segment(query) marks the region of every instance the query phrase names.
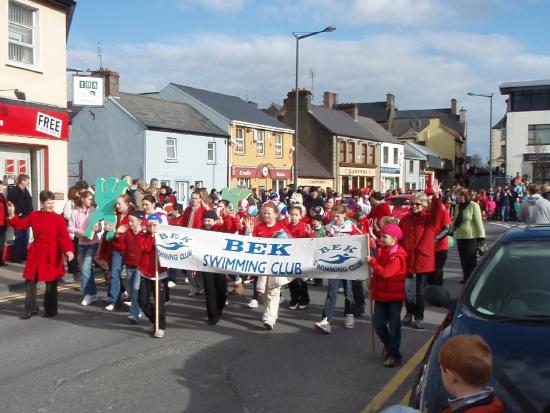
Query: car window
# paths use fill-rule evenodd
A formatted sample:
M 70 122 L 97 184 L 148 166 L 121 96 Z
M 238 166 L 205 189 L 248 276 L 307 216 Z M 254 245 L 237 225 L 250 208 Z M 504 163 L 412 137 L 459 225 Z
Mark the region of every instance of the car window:
M 501 244 L 483 268 L 469 294 L 467 301 L 471 307 L 481 315 L 492 317 L 520 318 L 534 316 L 550 316 L 550 242 L 515 242 Z
M 405 198 L 393 198 L 389 200 L 391 205 L 394 207 L 400 207 L 409 206 L 410 202 L 409 203 L 409 199 Z

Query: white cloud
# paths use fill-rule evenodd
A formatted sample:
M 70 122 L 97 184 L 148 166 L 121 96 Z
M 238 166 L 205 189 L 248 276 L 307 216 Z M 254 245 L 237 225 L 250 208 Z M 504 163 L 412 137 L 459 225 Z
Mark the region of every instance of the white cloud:
M 547 78 L 547 69 L 550 65 L 550 56 L 533 54 L 527 51 L 524 45 L 506 36 L 459 33 L 420 32 L 412 36 L 394 34 L 369 36 L 356 40 L 336 40 L 328 36 L 311 38 L 301 42 L 300 71 L 300 86 L 310 86 L 309 69 L 315 71 L 314 88 L 315 101 L 320 102 L 324 91 L 339 92 L 341 101 L 383 101 L 387 92 L 395 93 L 398 107 L 402 109 L 449 107 L 451 98 L 457 98 L 459 108 L 463 106 L 468 110 L 469 152 L 488 154 L 488 103 L 486 99 L 468 97 L 466 92 L 495 93 L 494 123 L 504 114 L 504 97 L 498 93 L 498 84 L 507 81 Z M 235 37 L 216 34 L 203 34 L 175 39 L 143 43 L 104 44 L 104 65 L 121 73 L 121 89 L 130 92 L 141 92 L 158 90 L 169 82 L 174 82 L 240 96 L 245 99 L 257 101 L 262 108 L 274 101 L 280 104 L 294 84 L 294 42 L 292 37 L 267 36 Z M 95 45 L 79 45 L 69 52 L 69 67 L 83 67 L 84 62 L 97 62 Z
M 197 6 L 202 7 L 219 12 L 232 11 L 237 11 L 242 9 L 249 0 L 175 0 L 178 7 L 184 9 L 188 9 Z

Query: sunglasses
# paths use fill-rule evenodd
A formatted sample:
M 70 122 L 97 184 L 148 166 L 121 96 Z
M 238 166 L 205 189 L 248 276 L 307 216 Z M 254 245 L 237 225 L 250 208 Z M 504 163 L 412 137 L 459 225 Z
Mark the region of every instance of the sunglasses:
M 424 204 L 420 202 L 421 203 L 416 202 L 418 203 L 414 203 L 411 205 L 418 206 L 423 206 Z

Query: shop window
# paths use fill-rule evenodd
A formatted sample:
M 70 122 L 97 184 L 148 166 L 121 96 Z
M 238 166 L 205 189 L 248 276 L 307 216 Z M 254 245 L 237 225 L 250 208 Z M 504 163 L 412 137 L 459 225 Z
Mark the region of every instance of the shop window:
M 238 178 L 237 181 L 237 186 L 243 188 L 250 188 L 251 183 L 251 179 L 249 178 Z
M 216 161 L 216 143 L 214 142 L 208 142 L 207 157 L 207 162 L 211 164 L 214 164 Z
M 174 138 L 166 138 L 166 156 L 165 160 L 168 161 L 177 161 L 177 140 Z
M 256 151 L 256 155 L 259 156 L 263 156 L 265 152 L 265 131 L 257 130 L 259 131 L 255 131 Z
M 235 149 L 235 153 L 240 154 L 244 154 L 245 152 L 245 138 L 244 129 L 240 128 L 236 128 Z
M 284 157 L 283 156 L 283 135 L 279 133 L 278 132 L 275 136 L 275 157 L 280 158 Z
M 16 2 L 10 1 L 8 9 L 8 59 L 12 62 L 25 65 L 36 66 L 37 62 L 37 29 L 38 11 Z

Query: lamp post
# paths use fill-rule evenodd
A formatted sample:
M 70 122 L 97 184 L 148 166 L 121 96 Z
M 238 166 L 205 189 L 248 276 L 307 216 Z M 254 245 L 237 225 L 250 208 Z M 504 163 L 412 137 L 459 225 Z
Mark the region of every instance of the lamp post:
M 492 154 L 492 111 L 493 97 L 494 93 L 488 94 L 481 94 L 469 92 L 467 95 L 470 96 L 484 97 L 490 99 L 490 105 L 489 128 L 489 150 L 490 148 L 489 155 L 489 178 L 490 182 L 489 185 L 491 189 L 493 187 Z
M 296 51 L 295 74 L 295 129 L 294 162 L 294 191 L 298 190 L 298 156 L 299 134 L 299 99 L 298 82 L 299 60 L 299 41 L 305 38 L 313 36 L 321 33 L 328 32 L 332 32 L 336 30 L 336 28 L 332 26 L 326 26 L 323 30 L 312 32 L 294 32 L 292 33 L 296 40 Z

